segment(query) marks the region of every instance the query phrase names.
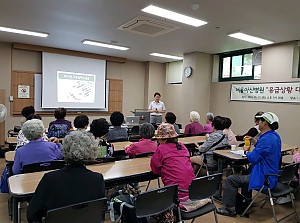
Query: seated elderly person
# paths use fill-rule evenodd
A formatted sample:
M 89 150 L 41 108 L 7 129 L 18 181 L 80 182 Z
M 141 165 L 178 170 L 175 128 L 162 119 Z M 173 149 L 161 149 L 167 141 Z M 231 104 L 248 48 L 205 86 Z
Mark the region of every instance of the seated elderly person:
M 200 119 L 200 117 L 199 113 L 195 111 L 191 111 L 190 114 L 190 123 L 185 126 L 184 134 L 187 135 L 195 135 L 199 134 L 204 133 L 204 129 L 202 125 L 199 123 Z
M 172 112 L 167 112 L 165 116 L 166 122 L 167 123 L 171 124 L 173 125 L 175 130 L 177 134 L 180 134 L 180 130 L 178 125 L 176 123 L 176 115 Z
M 112 145 L 107 142 L 106 135 L 108 133 L 109 129 L 109 125 L 105 118 L 99 118 L 101 119 L 97 119 L 93 120 L 90 126 L 90 131 L 94 136 L 98 143 L 98 154 L 97 158 L 104 157 L 112 157 L 114 151 Z
M 109 131 L 107 135 L 107 140 L 110 141 L 123 140 L 127 140 L 128 138 L 127 128 L 121 126 L 124 121 L 124 115 L 120 112 L 116 111 L 112 113 L 110 117 L 110 121 L 113 126 L 113 127 L 109 129 Z
M 207 133 L 211 133 L 213 132 L 213 128 L 212 123 L 214 119 L 214 117 L 213 113 L 209 112 L 206 114 L 206 124 L 204 126 L 204 132 Z
M 24 135 L 30 142 L 27 144 L 17 149 L 16 152 L 12 169 L 14 174 L 18 174 L 22 172 L 21 171 L 24 165 L 41 162 L 63 159 L 63 156 L 60 149 L 61 144 L 57 144 L 52 142 L 48 142 L 43 140 L 44 126 L 41 120 L 36 119 L 32 119 L 25 122 L 22 127 L 22 131 Z
M 93 135 L 90 133 L 82 131 L 76 131 L 72 132 L 64 138 L 62 149 L 67 165 L 65 168 L 47 173 L 43 177 L 39 183 L 27 209 L 27 216 L 28 222 L 40 222 L 42 217 L 44 216 L 48 210 L 57 208 L 77 203 L 101 198 L 105 196 L 105 186 L 102 174 L 93 172 L 89 170 L 84 166 L 84 162 L 87 161 L 94 160 L 96 156 L 98 144 Z M 88 221 L 88 215 L 87 217 L 87 223 Z
M 89 124 L 89 119 L 87 115 L 81 114 L 83 115 L 79 115 L 75 117 L 74 122 L 74 127 L 78 130 L 86 131 L 87 128 Z
M 17 139 L 17 144 L 16 149 L 20 147 L 29 143 L 29 141 L 24 135 L 22 131 L 22 129 L 18 132 Z M 37 114 L 31 113 L 33 114 L 28 115 L 26 119 L 26 121 L 34 119 L 37 119 L 42 120 L 41 116 Z M 43 137 L 42 137 L 44 141 L 48 141 L 49 139 L 45 133 L 43 133 Z M 53 140 L 54 136 L 53 138 L 49 141 L 54 141 Z M 23 125 L 25 123 L 24 121 Z
M 151 140 L 155 133 L 155 130 L 152 124 L 148 123 L 143 123 L 140 128 L 140 132 L 139 133 L 142 138 L 137 142 L 132 144 L 129 146 L 125 148 L 125 152 L 130 156 L 128 157 L 133 157 L 139 154 L 151 152 L 155 152 L 157 148 L 157 143 Z

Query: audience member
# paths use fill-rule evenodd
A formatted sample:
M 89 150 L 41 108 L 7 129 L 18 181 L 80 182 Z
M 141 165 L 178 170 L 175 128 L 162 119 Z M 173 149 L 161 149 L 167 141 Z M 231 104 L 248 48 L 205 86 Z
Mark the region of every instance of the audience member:
M 167 123 L 163 123 L 158 127 L 156 137 L 159 144 L 156 151 L 152 157 L 150 165 L 152 170 L 154 174 L 159 174 L 165 186 L 176 184 L 178 184 L 178 188 L 181 189 L 188 190 L 191 181 L 195 178 L 193 170 L 190 159 L 190 155 L 188 150 L 183 144 L 178 142 L 178 135 L 175 131 L 173 125 Z M 186 201 L 188 198 L 188 194 L 184 192 L 179 192 L 179 197 L 181 201 Z
M 20 147 L 29 143 L 29 141 L 24 135 L 22 129 L 18 132 L 17 138 L 17 142 L 16 149 L 18 149 Z M 26 121 L 34 119 L 37 119 L 42 120 L 41 116 L 37 114 L 31 113 L 31 114 L 27 116 Z M 44 131 L 43 134 L 42 140 L 47 141 L 49 140 L 46 134 L 45 133 Z M 54 141 L 52 137 L 50 141 Z
M 200 117 L 199 113 L 195 111 L 191 111 L 190 114 L 190 123 L 185 126 L 184 134 L 187 135 L 196 135 L 204 133 L 204 129 L 202 125 L 198 122 L 200 122 Z
M 223 131 L 223 133 L 228 135 L 228 144 L 230 145 L 234 145 L 238 146 L 238 143 L 236 139 L 235 135 L 231 129 L 230 128 L 232 123 L 231 119 L 227 117 L 222 117 L 224 118 L 224 122 L 225 128 Z
M 27 119 L 28 116 L 35 113 L 35 110 L 33 106 L 27 106 L 23 108 L 21 112 L 22 116 L 24 117 L 21 121 L 21 127 Z
M 239 141 L 243 141 L 245 136 L 252 138 L 254 138 L 254 140 L 257 140 L 260 134 L 259 126 L 258 124 L 260 119 L 258 118 L 257 117 L 257 116 L 261 116 L 264 112 L 260 111 L 256 113 L 254 117 L 255 126 L 249 129 L 248 132 L 242 135 L 236 135 L 236 140 Z
M 90 133 L 82 131 L 73 131 L 64 138 L 62 149 L 67 165 L 66 167 L 60 170 L 45 173 L 38 185 L 27 209 L 27 216 L 28 222 L 41 222 L 42 217 L 46 214 L 47 211 L 53 209 L 73 204 L 105 197 L 105 186 L 102 174 L 93 172 L 89 170 L 84 166 L 84 162 L 95 159 L 97 152 L 97 142 Z
M 116 111 L 112 113 L 110 117 L 110 121 L 113 126 L 113 128 L 109 129 L 109 131 L 107 135 L 107 139 L 108 141 L 123 140 L 128 140 L 128 137 L 127 128 L 121 126 L 124 121 L 124 115 L 120 112 Z
M 52 142 L 47 142 L 42 139 L 44 131 L 44 126 L 41 120 L 37 119 L 33 119 L 25 122 L 22 127 L 22 131 L 24 135 L 30 142 L 27 144 L 17 149 L 14 159 L 14 163 L 12 169 L 14 174 L 18 174 L 22 172 L 21 171 L 24 165 L 40 162 L 50 161 L 55 160 L 64 159 L 60 150 L 61 144 L 57 144 Z
M 86 131 L 87 128 L 89 124 L 89 119 L 87 115 L 82 114 L 77 116 L 76 116 L 74 120 L 74 127 L 78 130 Z
M 300 163 L 300 153 L 297 149 L 293 149 L 292 151 L 293 157 L 293 162 L 296 163 Z M 298 188 L 300 185 L 300 166 L 296 174 L 296 178 L 295 180 L 298 184 Z
M 263 114 L 255 117 L 259 120 L 258 124 L 261 135 L 256 144 L 254 149 L 249 153 L 250 146 L 244 146 L 244 150 L 248 153 L 246 154 L 247 158 L 251 164 L 251 171 L 249 175 L 232 175 L 227 178 L 225 184 L 223 197 L 222 201 L 225 206 L 217 209 L 217 213 L 224 215 L 233 217 L 236 216 L 236 212 L 235 208 L 236 202 L 236 197 L 238 192 L 238 188 L 242 187 L 242 192 L 246 197 L 250 198 L 251 196 L 247 190 L 247 188 L 250 190 L 258 190 L 264 185 L 265 179 L 265 174 L 275 174 L 269 177 L 268 180 L 271 190 L 276 186 L 278 179 L 279 168 L 281 156 L 281 141 L 280 136 L 273 130 L 277 130 L 279 126 L 279 119 L 273 112 L 267 112 Z
M 227 135 L 223 133 L 223 131 L 225 127 L 223 118 L 219 116 L 216 116 L 213 120 L 212 125 L 214 130 L 211 134 L 207 135 L 207 140 L 198 148 L 201 155 L 198 155 L 191 157 L 191 162 L 194 164 L 202 165 L 203 163 L 204 157 L 203 153 L 207 154 L 206 155 L 206 159 L 208 168 L 211 168 L 216 169 L 217 167 L 217 161 L 213 159 L 213 151 L 218 148 L 221 147 L 228 145 L 228 137 Z
M 176 123 L 176 116 L 175 114 L 171 112 L 167 112 L 165 116 L 166 122 L 173 125 L 175 130 L 177 134 L 180 134 L 180 130 L 178 125 Z
M 148 123 L 143 123 L 140 127 L 139 133 L 141 137 L 141 138 L 138 142 L 134 143 L 129 146 L 125 148 L 125 152 L 130 156 L 128 157 L 133 157 L 139 154 L 151 152 L 155 152 L 157 148 L 157 143 L 151 140 L 155 133 L 155 130 L 152 124 Z
M 213 113 L 209 112 L 206 114 L 206 124 L 204 126 L 204 132 L 207 133 L 212 133 L 213 131 L 212 123 L 214 118 L 214 117 Z
M 109 132 L 109 125 L 105 118 L 99 118 L 101 119 L 97 119 L 93 120 L 90 126 L 90 131 L 95 137 L 98 142 L 98 153 L 97 158 L 106 157 L 112 157 L 113 151 L 114 153 L 112 145 L 107 142 L 106 134 Z
M 57 119 L 54 121 L 50 122 L 48 130 L 48 137 L 52 137 L 61 138 L 65 137 L 69 132 L 72 127 L 71 121 L 65 120 L 67 110 L 64 108 L 57 108 L 56 110 L 55 108 L 54 117 Z

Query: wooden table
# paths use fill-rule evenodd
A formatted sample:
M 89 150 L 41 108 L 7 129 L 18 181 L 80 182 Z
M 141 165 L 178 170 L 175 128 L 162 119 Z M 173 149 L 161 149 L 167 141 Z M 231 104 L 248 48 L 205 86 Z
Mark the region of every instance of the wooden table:
M 13 163 L 14 162 L 15 152 L 16 151 L 9 151 L 5 153 L 5 161 L 9 163 Z
M 132 144 L 132 142 L 128 141 L 124 141 L 122 142 L 116 142 L 112 143 L 114 147 L 115 152 L 116 151 L 120 151 L 122 152 L 126 146 L 128 146 Z M 9 163 L 9 162 L 13 162 L 14 161 L 15 151 L 10 151 L 5 153 L 5 161 Z
M 11 144 L 17 144 L 17 137 L 7 137 L 6 142 L 6 143 Z
M 186 137 L 178 138 L 178 141 L 184 144 L 195 144 L 200 143 L 200 144 L 206 141 L 206 137 L 204 136 L 192 136 L 190 137 Z
M 128 141 L 124 141 L 120 142 L 114 142 L 110 143 L 114 146 L 114 150 L 116 151 L 120 151 L 125 149 L 124 148 L 132 144 L 132 142 Z
M 157 178 L 152 172 L 149 164 L 151 158 L 147 157 L 142 158 L 132 159 L 125 160 L 102 164 L 94 165 L 87 166 L 87 168 L 95 172 L 102 173 L 105 181 L 105 186 L 108 188 L 120 184 L 131 182 L 135 182 L 144 181 Z M 38 172 L 25 174 L 21 174 L 12 176 L 8 179 L 9 185 L 9 190 L 13 200 L 13 221 L 16 223 L 18 219 L 18 207 L 17 207 L 19 199 L 30 196 L 34 193 L 38 184 L 43 176 L 47 171 L 42 172 Z

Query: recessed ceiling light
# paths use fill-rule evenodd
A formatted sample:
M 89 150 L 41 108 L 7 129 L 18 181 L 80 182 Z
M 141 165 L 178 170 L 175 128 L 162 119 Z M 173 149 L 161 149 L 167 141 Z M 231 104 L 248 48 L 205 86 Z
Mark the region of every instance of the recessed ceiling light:
M 83 40 L 82 43 L 84 44 L 96 46 L 108 48 L 120 50 L 127 50 L 130 48 L 126 47 L 120 46 L 104 43 L 90 40 Z
M 141 10 L 144 12 L 146 12 L 154 15 L 172 20 L 179 22 L 197 27 L 207 24 L 207 22 L 197 19 L 181 14 L 168 10 L 151 5 L 150 5 L 145 8 Z
M 160 57 L 167 58 L 178 60 L 183 60 L 183 57 L 169 55 L 165 54 L 157 53 L 152 53 L 149 55 L 154 56 Z
M 234 33 L 229 35 L 228 36 L 239 39 L 250 42 L 255 43 L 261 45 L 265 45 L 272 44 L 273 42 L 260 38 L 253 36 L 242 33 L 240 32 L 236 32 L 238 33 Z
M 17 29 L 5 27 L 1 27 L 0 25 L 0 31 L 8 32 L 12 33 L 21 34 L 33 36 L 40 37 L 44 37 L 44 38 L 48 36 L 50 34 L 37 32 L 32 31 Z

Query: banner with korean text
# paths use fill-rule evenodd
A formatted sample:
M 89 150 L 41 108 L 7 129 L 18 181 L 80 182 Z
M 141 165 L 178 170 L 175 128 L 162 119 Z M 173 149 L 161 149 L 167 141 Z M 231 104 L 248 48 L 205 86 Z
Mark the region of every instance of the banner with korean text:
M 231 89 L 231 101 L 246 101 L 269 102 L 275 102 L 296 103 L 300 103 L 300 82 L 286 82 L 284 83 L 266 83 L 244 84 L 232 84 Z

